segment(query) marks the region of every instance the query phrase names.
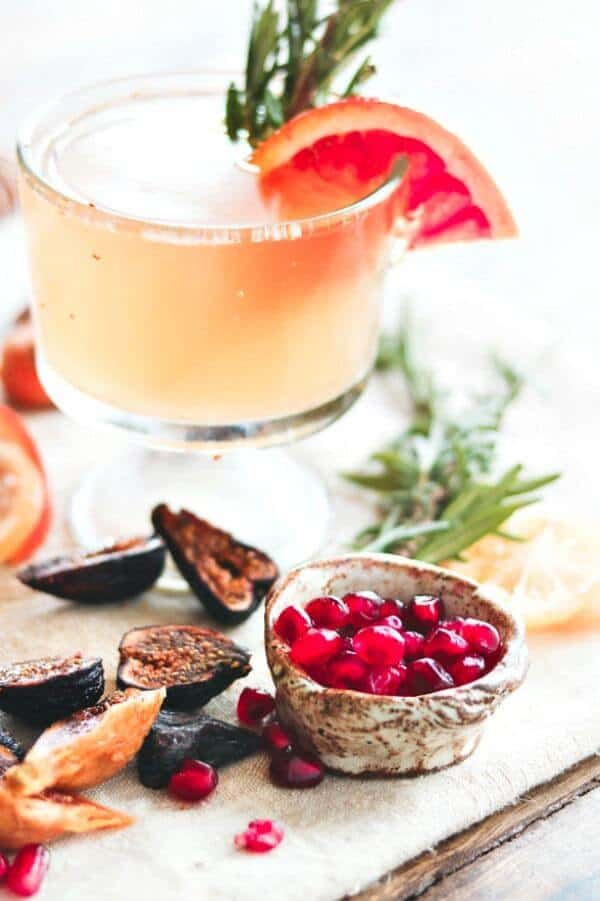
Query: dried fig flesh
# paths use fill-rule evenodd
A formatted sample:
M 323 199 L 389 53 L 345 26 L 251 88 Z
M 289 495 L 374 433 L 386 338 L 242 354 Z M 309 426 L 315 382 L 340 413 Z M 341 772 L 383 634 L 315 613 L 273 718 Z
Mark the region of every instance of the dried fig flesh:
M 165 695 L 164 688 L 153 691 L 142 692 L 135 690 L 117 691 L 108 696 L 95 706 L 78 712 L 69 718 L 58 722 L 42 733 L 20 764 L 11 768 L 4 777 L 4 782 L 11 791 L 27 795 L 34 795 L 48 788 L 75 791 L 104 782 L 123 768 L 138 752 L 159 711 Z
M 138 756 L 138 771 L 141 783 L 149 788 L 161 788 L 167 784 L 171 775 L 177 771 L 186 758 L 198 759 L 217 768 L 240 760 L 262 749 L 262 738 L 254 732 L 214 718 L 206 714 L 164 710 L 159 714 L 143 744 Z
M 221 530 L 184 509 L 175 514 L 164 503 L 153 509 L 152 518 L 154 527 L 164 540 L 178 568 L 192 590 L 208 611 L 217 621 L 228 624 L 238 623 L 246 619 L 258 606 L 278 576 L 278 569 L 273 560 L 260 550 L 236 540 L 231 534 Z
M 103 604 L 119 602 L 136 596 L 149 589 L 157 580 L 164 569 L 166 549 L 161 539 L 155 535 L 149 538 L 137 537 L 88 554 L 58 557 L 22 568 L 16 573 L 19 580 L 33 589 L 64 599 L 87 604 Z
M 120 662 L 116 681 L 120 687 L 132 687 L 147 690 L 163 686 L 167 688 L 166 706 L 184 708 L 201 706 L 224 690 L 234 681 L 248 674 L 251 668 L 249 653 L 226 636 L 216 631 L 190 625 L 155 625 L 133 629 L 124 635 L 119 648 Z
M 104 691 L 104 676 L 102 660 L 98 658 L 84 658 L 79 654 L 68 657 L 49 657 L 0 666 L 0 708 L 30 723 L 46 725 L 96 703 Z
M 0 846 L 7 848 L 19 848 L 32 843 L 46 843 L 65 833 L 80 833 L 111 828 L 121 828 L 129 825 L 134 821 L 129 816 L 106 808 L 82 796 L 65 794 L 52 789 L 31 797 L 14 793 L 6 784 L 6 779 L 0 785 Z

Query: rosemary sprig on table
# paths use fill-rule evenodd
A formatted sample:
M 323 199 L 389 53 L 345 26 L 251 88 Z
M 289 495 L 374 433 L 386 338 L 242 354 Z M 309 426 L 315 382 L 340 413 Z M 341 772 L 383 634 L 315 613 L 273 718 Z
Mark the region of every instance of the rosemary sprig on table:
M 486 534 L 494 533 L 516 538 L 503 532 L 501 526 L 515 511 L 538 500 L 534 492 L 558 478 L 558 473 L 524 479 L 522 464 L 516 464 L 495 480 L 491 475 L 495 461 L 498 437 L 506 409 L 519 394 L 522 384 L 521 376 L 499 358 L 492 361 L 502 387 L 496 392 L 473 397 L 470 407 L 459 416 L 448 413 L 448 397 L 439 390 L 430 371 L 418 365 L 414 357 L 409 330 L 405 326 L 398 334 L 382 338 L 377 365 L 379 370 L 394 370 L 403 375 L 412 405 L 412 423 L 399 437 L 371 456 L 371 465 L 364 471 L 345 473 L 345 479 L 377 494 L 380 513 L 378 521 L 361 532 L 356 538 L 355 547 L 362 550 L 400 553 L 433 563 L 460 557 L 461 553 Z
M 254 147 L 272 131 L 301 111 L 331 100 L 334 81 L 360 50 L 375 37 L 382 16 L 395 0 L 338 0 L 325 5 L 316 0 L 285 0 L 285 14 L 281 16 L 275 0 L 254 4 L 243 87 L 230 84 L 227 96 L 225 122 L 228 135 L 234 141 L 243 134 Z M 375 68 L 370 58 L 362 60 L 345 86 L 338 92 L 343 96 L 354 94 L 364 82 L 374 74 Z M 321 12 L 321 6 L 327 6 L 327 15 Z

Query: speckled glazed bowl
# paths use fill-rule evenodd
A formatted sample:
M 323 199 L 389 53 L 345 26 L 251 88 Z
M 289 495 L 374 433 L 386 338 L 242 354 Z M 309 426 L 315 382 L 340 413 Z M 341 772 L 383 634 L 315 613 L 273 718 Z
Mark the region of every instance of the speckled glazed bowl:
M 316 753 L 326 766 L 341 773 L 383 775 L 418 774 L 457 763 L 471 754 L 478 744 L 487 720 L 503 700 L 522 683 L 528 666 L 523 626 L 503 607 L 471 581 L 434 566 L 391 555 L 377 554 L 355 554 L 308 563 L 293 570 L 273 587 L 266 602 L 266 653 L 276 687 L 277 710 L 282 723 L 294 731 L 302 746 Z M 350 591 L 372 590 L 383 596 L 408 600 L 416 594 L 430 594 L 442 597 L 448 616 L 474 616 L 497 626 L 507 653 L 492 671 L 470 684 L 416 697 L 377 696 L 350 690 L 325 689 L 290 661 L 287 645 L 273 633 L 272 624 L 284 608 L 291 604 L 302 606 L 316 596 L 331 594 L 341 596 Z

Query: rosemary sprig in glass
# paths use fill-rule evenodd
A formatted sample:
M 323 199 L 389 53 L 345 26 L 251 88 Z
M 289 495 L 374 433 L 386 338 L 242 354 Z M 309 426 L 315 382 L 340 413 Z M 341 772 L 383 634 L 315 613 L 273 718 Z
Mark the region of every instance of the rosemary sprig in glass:
M 514 369 L 499 359 L 492 360 L 501 385 L 497 392 L 473 397 L 469 408 L 459 417 L 448 414 L 448 398 L 437 387 L 431 372 L 416 363 L 408 327 L 404 327 L 395 335 L 382 338 L 377 366 L 381 370 L 395 370 L 404 377 L 412 407 L 412 423 L 399 437 L 372 455 L 370 465 L 366 470 L 344 474 L 349 481 L 376 494 L 380 513 L 378 520 L 359 534 L 354 545 L 356 549 L 398 553 L 433 563 L 460 558 L 461 553 L 486 534 L 494 533 L 518 540 L 502 531 L 502 526 L 515 511 L 537 501 L 536 491 L 559 477 L 557 473 L 524 479 L 522 464 L 516 464 L 495 480 L 491 476 L 495 461 L 498 437 L 506 409 L 521 391 L 522 379 Z
M 286 0 L 283 16 L 275 0 L 254 4 L 243 87 L 232 83 L 227 92 L 225 123 L 228 135 L 233 141 L 242 135 L 254 146 L 280 125 L 303 110 L 326 102 L 331 99 L 334 81 L 360 50 L 375 37 L 382 16 L 395 0 L 336 0 L 327 4 L 314 0 Z M 362 84 L 375 73 L 375 67 L 369 58 L 364 58 L 346 84 L 340 88 L 338 95 L 346 96 L 356 93 Z

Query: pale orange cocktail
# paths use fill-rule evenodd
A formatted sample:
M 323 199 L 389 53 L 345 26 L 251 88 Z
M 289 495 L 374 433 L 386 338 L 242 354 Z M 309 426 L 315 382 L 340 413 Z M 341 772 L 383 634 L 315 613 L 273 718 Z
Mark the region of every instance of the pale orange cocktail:
M 243 163 L 245 151 L 225 138 L 221 121 L 222 97 L 186 76 L 114 84 L 72 95 L 68 115 L 52 109 L 28 133 L 21 147 L 21 195 L 27 227 L 36 318 L 43 377 L 61 405 L 68 409 L 71 396 L 101 403 L 102 409 L 144 420 L 186 423 L 204 427 L 286 420 L 323 408 L 357 391 L 371 367 L 377 344 L 380 286 L 387 260 L 394 211 L 392 192 L 384 190 L 344 209 L 313 215 L 281 216 L 276 199 L 264 197 L 256 171 Z

